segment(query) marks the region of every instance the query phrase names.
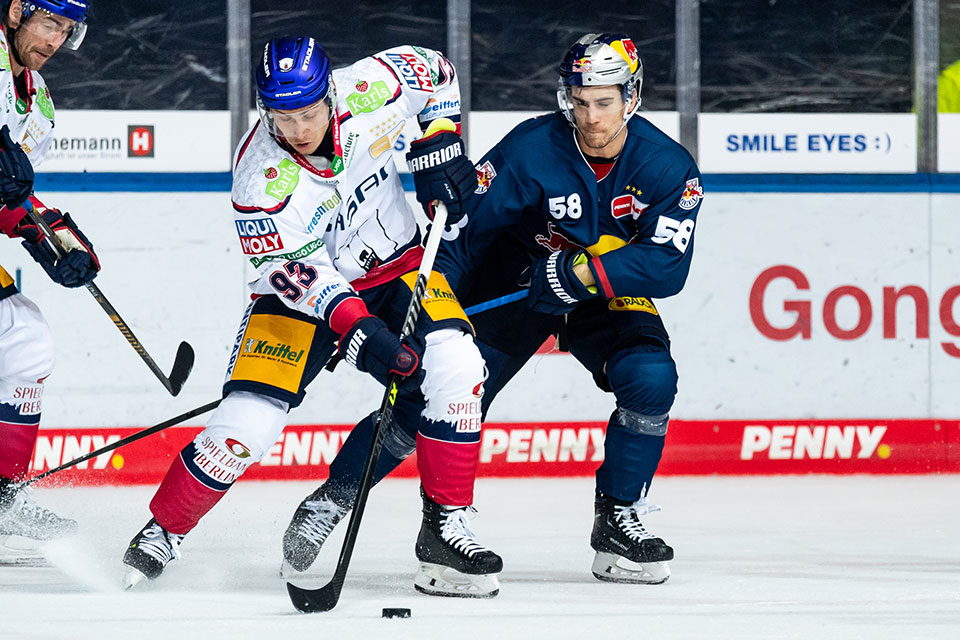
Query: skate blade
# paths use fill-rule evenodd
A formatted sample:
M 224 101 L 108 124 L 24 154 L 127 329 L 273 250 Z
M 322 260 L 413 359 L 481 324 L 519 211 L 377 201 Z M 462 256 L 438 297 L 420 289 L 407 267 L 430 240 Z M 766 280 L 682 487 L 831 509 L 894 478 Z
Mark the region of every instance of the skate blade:
M 122 586 L 124 590 L 130 590 L 143 581 L 147 579 L 147 576 L 138 570 L 127 565 L 127 571 L 122 579 Z
M 421 563 L 414 581 L 415 590 L 428 595 L 450 597 L 473 598 L 494 598 L 499 592 L 498 574 L 471 575 L 461 573 L 452 568 L 430 563 Z
M 2 535 L 0 539 L 0 566 L 42 566 L 49 563 L 40 551 L 40 541 L 34 539 L 16 535 Z
M 597 552 L 592 567 L 592 573 L 599 580 L 607 582 L 638 584 L 660 584 L 666 582 L 671 574 L 668 562 L 636 563 L 615 554 L 602 552 Z
M 330 576 L 329 573 L 322 573 L 316 567 L 316 563 L 303 571 L 299 571 L 295 568 L 285 559 L 281 563 L 279 574 L 281 578 L 288 582 L 295 582 L 298 586 L 302 583 L 309 584 L 313 581 L 319 581 L 324 579 L 329 580 Z

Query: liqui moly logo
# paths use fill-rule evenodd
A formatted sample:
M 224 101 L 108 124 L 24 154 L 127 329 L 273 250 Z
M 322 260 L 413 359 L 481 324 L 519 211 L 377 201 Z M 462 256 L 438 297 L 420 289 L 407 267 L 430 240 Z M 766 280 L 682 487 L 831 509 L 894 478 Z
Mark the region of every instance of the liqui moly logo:
M 249 255 L 255 255 L 267 253 L 283 248 L 283 244 L 274 222 L 265 218 L 236 220 L 235 223 L 242 247 L 243 253 Z

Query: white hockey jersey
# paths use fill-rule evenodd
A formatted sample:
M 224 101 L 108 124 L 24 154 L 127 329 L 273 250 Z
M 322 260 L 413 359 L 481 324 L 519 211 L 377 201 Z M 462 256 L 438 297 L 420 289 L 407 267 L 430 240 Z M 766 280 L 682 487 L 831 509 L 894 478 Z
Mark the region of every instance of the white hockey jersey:
M 10 128 L 12 140 L 20 143 L 35 169 L 47 155 L 52 139 L 52 131 L 54 127 L 54 106 L 47 87 L 39 72 L 25 68 L 23 72 L 28 96 L 19 96 L 15 88 L 10 59 L 10 48 L 4 29 L 0 29 L 0 125 L 5 124 Z
M 20 143 L 35 168 L 42 162 L 51 144 L 54 125 L 54 107 L 46 85 L 38 72 L 27 69 L 23 71 L 27 92 L 26 96 L 17 95 L 10 59 L 10 46 L 7 39 L 5 29 L 0 28 L 0 126 L 5 124 L 9 127 L 12 140 Z M 20 209 L 10 211 L 0 204 L 0 231 L 9 235 L 25 213 Z M 0 265 L 0 298 L 12 295 L 15 291 L 13 280 Z
M 417 115 L 423 130 L 435 118 L 446 117 L 459 122 L 460 100 L 458 83 L 453 67 L 439 52 L 412 46 L 398 46 L 332 72 L 337 101 L 331 124 L 335 155 L 332 162 L 286 150 L 258 123 L 245 135 L 235 154 L 232 196 L 236 227 L 243 251 L 259 272 L 259 278 L 249 285 L 255 294 L 276 294 L 291 308 L 328 321 L 329 304 L 346 293 L 362 290 L 393 279 L 418 266 L 422 252 L 415 214 L 406 199 L 391 151 L 408 118 Z

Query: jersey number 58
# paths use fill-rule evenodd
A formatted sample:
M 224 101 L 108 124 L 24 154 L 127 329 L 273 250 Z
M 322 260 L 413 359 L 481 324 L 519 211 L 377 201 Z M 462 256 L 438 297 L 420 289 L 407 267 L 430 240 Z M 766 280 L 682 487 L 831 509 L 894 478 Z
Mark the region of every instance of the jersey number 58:
M 695 223 L 692 219 L 686 219 L 682 221 L 675 220 L 666 216 L 659 216 L 657 226 L 654 236 L 650 239 L 655 243 L 664 244 L 671 241 L 681 253 L 685 252 L 693 232 Z

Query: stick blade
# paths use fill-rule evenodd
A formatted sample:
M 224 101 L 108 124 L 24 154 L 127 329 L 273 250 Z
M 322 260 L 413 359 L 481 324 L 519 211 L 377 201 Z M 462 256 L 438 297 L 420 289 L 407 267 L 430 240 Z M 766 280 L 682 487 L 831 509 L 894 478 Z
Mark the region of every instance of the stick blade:
M 313 613 L 330 611 L 335 607 L 339 599 L 340 589 L 336 587 L 335 580 L 318 589 L 313 590 L 300 588 L 288 582 L 287 588 L 291 601 L 296 609 L 303 613 Z
M 169 391 L 174 396 L 178 395 L 191 372 L 195 361 L 195 354 L 191 345 L 184 341 L 180 343 L 169 379 Z

